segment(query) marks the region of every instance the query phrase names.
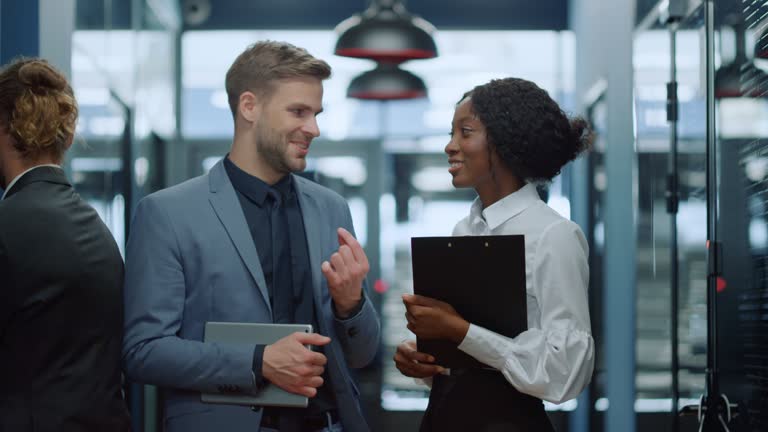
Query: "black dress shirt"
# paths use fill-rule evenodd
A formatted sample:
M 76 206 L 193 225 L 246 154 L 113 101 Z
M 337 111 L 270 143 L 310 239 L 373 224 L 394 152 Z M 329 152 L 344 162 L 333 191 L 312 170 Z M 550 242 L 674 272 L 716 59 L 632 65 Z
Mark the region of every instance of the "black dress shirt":
M 272 186 L 240 169 L 227 156 L 224 160 L 224 166 L 236 192 L 258 253 L 273 311 L 273 321 L 277 323 L 291 323 L 312 324 L 314 331 L 320 330 L 314 311 L 310 262 L 303 219 L 292 178 L 289 174 Z M 323 375 L 324 384 L 319 388 L 316 396 L 310 399 L 308 409 L 282 409 L 281 415 L 301 416 L 320 413 L 336 407 L 330 380 L 326 371 Z M 257 383 L 263 383 L 262 369 L 264 346 L 257 346 L 254 351 L 253 370 Z M 323 352 L 322 347 L 316 347 L 316 351 Z

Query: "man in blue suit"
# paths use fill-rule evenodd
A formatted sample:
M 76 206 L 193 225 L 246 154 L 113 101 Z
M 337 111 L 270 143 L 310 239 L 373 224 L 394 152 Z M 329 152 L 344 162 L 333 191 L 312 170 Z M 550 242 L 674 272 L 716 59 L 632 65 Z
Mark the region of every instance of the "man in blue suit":
M 367 298 L 365 276 L 370 268 L 364 251 L 354 237 L 349 209 L 342 196 L 293 174 L 305 169 L 310 142 L 320 134 L 315 117 L 322 111 L 322 81 L 331 74 L 327 63 L 290 44 L 266 41 L 251 45 L 237 58 L 227 73 L 226 88 L 236 128 L 230 153 L 206 174 L 144 198 L 136 209 L 126 255 L 124 366 L 129 379 L 163 387 L 166 431 L 365 431 L 369 429 L 361 412 L 359 394 L 348 369 L 366 366 L 376 355 L 381 329 L 371 301 Z M 313 323 L 314 334 L 296 333 L 268 346 L 224 345 L 202 342 L 204 326 L 207 321 L 301 323 Z M 200 392 L 250 392 L 267 382 L 311 399 L 307 409 L 254 408 L 200 403 Z

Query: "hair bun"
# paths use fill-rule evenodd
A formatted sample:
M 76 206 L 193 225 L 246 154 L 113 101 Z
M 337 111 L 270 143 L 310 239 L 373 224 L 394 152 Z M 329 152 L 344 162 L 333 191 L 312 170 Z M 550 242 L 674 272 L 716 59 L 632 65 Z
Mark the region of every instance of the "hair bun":
M 41 93 L 47 90 L 62 91 L 68 86 L 67 82 L 63 75 L 47 62 L 43 60 L 34 60 L 25 64 L 19 69 L 18 74 L 19 80 L 31 90 L 36 93 Z
M 594 134 L 588 122 L 583 117 L 577 117 L 570 119 L 570 125 L 573 138 L 575 144 L 576 156 L 580 153 L 591 149 L 593 142 Z

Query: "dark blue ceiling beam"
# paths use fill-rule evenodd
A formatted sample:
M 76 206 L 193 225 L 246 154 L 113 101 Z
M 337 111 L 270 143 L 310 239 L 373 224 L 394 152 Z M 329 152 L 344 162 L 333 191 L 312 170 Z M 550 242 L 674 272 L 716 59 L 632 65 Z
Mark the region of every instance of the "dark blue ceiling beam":
M 440 29 L 556 30 L 567 30 L 568 16 L 568 0 L 465 0 L 461 2 L 447 2 L 443 0 L 410 0 L 405 3 L 409 11 L 422 17 Z M 318 29 L 330 29 L 353 14 L 362 11 L 370 2 L 361 0 L 282 0 L 278 1 L 260 0 L 209 0 L 211 7 L 209 16 L 202 24 L 192 26 L 186 23 L 183 30 L 267 29 L 291 29 L 295 28 Z

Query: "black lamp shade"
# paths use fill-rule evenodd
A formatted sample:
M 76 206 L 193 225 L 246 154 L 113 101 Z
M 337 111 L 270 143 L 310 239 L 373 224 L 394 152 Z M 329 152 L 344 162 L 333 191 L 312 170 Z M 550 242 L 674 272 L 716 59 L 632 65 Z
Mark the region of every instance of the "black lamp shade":
M 410 15 L 399 2 L 391 7 L 380 7 L 375 4 L 361 15 L 354 16 L 346 20 L 337 26 L 337 30 L 340 34 L 335 50 L 335 54 L 340 56 L 371 59 L 382 62 L 399 63 L 409 60 L 433 58 L 437 56 L 437 50 L 435 42 L 432 36 L 434 29 L 428 22 Z
M 379 64 L 374 70 L 368 71 L 354 78 L 348 87 L 347 96 L 353 98 L 371 100 L 395 100 L 423 98 L 427 96 L 427 89 L 421 78 L 392 64 Z

